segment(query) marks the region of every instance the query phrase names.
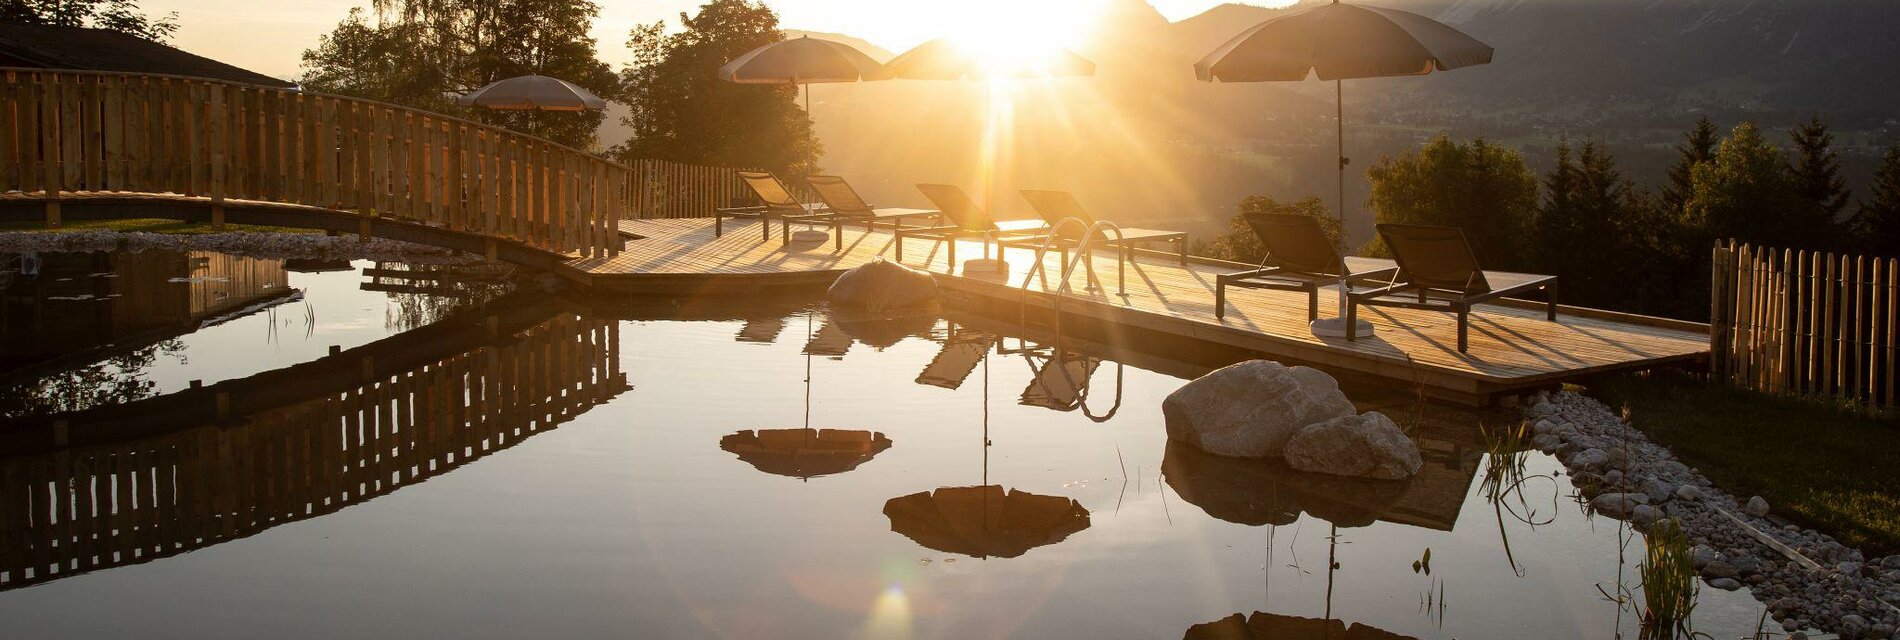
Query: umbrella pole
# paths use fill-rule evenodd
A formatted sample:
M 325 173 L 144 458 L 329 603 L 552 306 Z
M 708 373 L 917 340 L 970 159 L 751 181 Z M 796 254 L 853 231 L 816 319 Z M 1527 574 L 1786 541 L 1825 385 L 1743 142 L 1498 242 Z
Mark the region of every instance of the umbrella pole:
M 1340 224 L 1340 238 L 1336 245 L 1342 259 L 1338 284 L 1337 317 L 1316 319 L 1310 323 L 1310 330 L 1315 336 L 1340 338 L 1347 337 L 1348 296 L 1350 292 L 1349 276 L 1343 258 L 1349 254 L 1346 233 L 1346 172 L 1349 161 L 1345 152 L 1343 108 L 1343 79 L 1335 80 L 1336 114 L 1338 219 Z M 1369 336 L 1374 332 L 1373 325 L 1365 320 L 1356 320 L 1353 329 L 1355 336 Z

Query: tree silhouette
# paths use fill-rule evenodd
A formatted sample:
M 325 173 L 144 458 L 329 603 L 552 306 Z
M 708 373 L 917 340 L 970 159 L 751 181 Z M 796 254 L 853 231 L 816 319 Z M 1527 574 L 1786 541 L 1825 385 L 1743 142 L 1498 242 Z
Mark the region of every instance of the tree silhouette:
M 530 74 L 558 77 L 613 101 L 620 96 L 618 80 L 610 67 L 597 58 L 596 41 L 587 34 L 599 8 L 587 0 L 377 0 L 373 12 L 354 8 L 332 32 L 321 37 L 317 47 L 303 52 L 303 86 L 312 90 L 378 100 L 461 117 L 535 135 L 581 149 L 594 149 L 603 112 L 506 111 L 455 106 L 454 98 L 498 80 Z
M 1870 198 L 1862 201 L 1852 221 L 1853 228 L 1860 241 L 1861 249 L 1872 254 L 1900 258 L 1900 143 L 1885 150 L 1882 162 L 1873 177 L 1869 189 Z
M 749 50 L 784 39 L 775 13 L 762 3 L 745 0 L 713 0 L 701 6 L 696 15 L 680 14 L 683 30 L 668 35 L 662 22 L 633 28 L 628 44 L 634 59 L 621 73 L 633 111 L 621 121 L 632 130 L 632 138 L 614 151 L 621 158 L 657 158 L 697 164 L 762 168 L 791 175 L 814 173 L 820 149 L 811 134 L 811 121 L 795 103 L 796 89 L 791 85 L 743 85 L 721 81 L 717 76 L 718 68 Z

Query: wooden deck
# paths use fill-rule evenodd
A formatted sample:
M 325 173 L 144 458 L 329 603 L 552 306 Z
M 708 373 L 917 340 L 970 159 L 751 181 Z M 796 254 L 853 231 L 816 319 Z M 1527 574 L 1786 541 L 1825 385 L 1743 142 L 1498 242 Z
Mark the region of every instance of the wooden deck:
M 1037 310 L 1058 307 L 1064 317 L 1079 317 L 1248 349 L 1278 357 L 1376 376 L 1401 384 L 1422 386 L 1438 397 L 1481 405 L 1497 394 L 1552 385 L 1584 376 L 1705 358 L 1709 343 L 1706 325 L 1564 306 L 1557 322 L 1545 321 L 1541 305 L 1505 303 L 1481 306 L 1472 316 L 1468 354 L 1455 351 L 1455 320 L 1451 313 L 1364 307 L 1360 314 L 1376 326 L 1376 335 L 1354 341 L 1314 337 L 1307 329 L 1304 293 L 1232 289 L 1225 320 L 1214 318 L 1213 293 L 1215 275 L 1236 270 L 1235 265 L 1198 260 L 1182 266 L 1170 256 L 1146 254 L 1126 270 L 1126 295 L 1116 295 L 1116 260 L 1106 252 L 1093 258 L 1104 291 L 1086 292 L 1081 271 L 1071 276 L 1072 291 L 1058 298 L 1039 283 L 1031 283 L 1026 296 L 1020 286 L 1031 267 L 1032 250 L 1010 249 L 1010 277 L 939 277 L 944 288 L 990 302 L 992 307 L 1014 309 L 1025 301 Z M 894 259 L 893 235 L 886 231 L 848 230 L 842 252 L 831 243 L 782 245 L 775 226 L 771 241 L 762 240 L 758 222 L 729 223 L 725 236 L 714 238 L 711 219 L 623 220 L 621 231 L 636 236 L 617 257 L 575 260 L 568 265 L 607 290 L 693 292 L 733 285 L 829 281 L 837 272 L 881 258 Z M 942 275 L 949 272 L 944 243 L 908 239 L 904 263 Z M 981 244 L 971 239 L 958 246 L 959 261 L 982 256 Z M 1334 289 L 1321 290 L 1322 313 L 1329 315 L 1337 300 Z M 1060 275 L 1055 253 L 1044 257 L 1051 283 Z

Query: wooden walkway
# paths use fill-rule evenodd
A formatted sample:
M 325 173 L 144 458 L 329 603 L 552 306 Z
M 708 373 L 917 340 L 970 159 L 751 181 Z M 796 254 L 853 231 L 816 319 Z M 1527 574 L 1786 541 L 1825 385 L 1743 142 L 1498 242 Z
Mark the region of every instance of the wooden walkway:
M 1058 298 L 1037 281 L 1025 293 L 1020 286 L 1031 267 L 1032 250 L 1011 248 L 1009 277 L 939 277 L 942 286 L 987 302 L 992 309 L 1016 309 L 1024 302 L 1042 311 L 1058 305 L 1065 318 L 1080 317 L 1252 350 L 1274 357 L 1380 377 L 1397 384 L 1420 387 L 1440 398 L 1471 404 L 1485 404 L 1498 394 L 1548 386 L 1585 376 L 1696 360 L 1706 357 L 1709 343 L 1707 325 L 1564 306 L 1557 323 L 1544 320 L 1541 305 L 1505 303 L 1481 306 L 1472 316 L 1468 354 L 1455 351 L 1455 319 L 1450 313 L 1363 307 L 1361 315 L 1376 326 L 1376 335 L 1354 341 L 1314 337 L 1307 328 L 1305 294 L 1262 290 L 1230 290 L 1226 319 L 1214 318 L 1213 291 L 1216 274 L 1237 270 L 1233 264 L 1197 260 L 1185 266 L 1157 254 L 1144 255 L 1126 270 L 1126 295 L 1116 294 L 1116 261 L 1106 252 L 1093 258 L 1104 291 L 1086 292 L 1081 270 L 1071 276 L 1072 291 Z M 634 237 L 617 256 L 572 261 L 567 264 L 605 290 L 626 291 L 712 292 L 726 285 L 745 287 L 776 283 L 826 282 L 838 272 L 881 258 L 894 259 L 893 236 L 887 231 L 848 230 L 841 252 L 831 243 L 782 245 L 775 227 L 771 241 L 762 240 L 757 222 L 729 224 L 725 236 L 714 238 L 711 219 L 623 220 L 621 231 Z M 903 263 L 942 275 L 949 272 L 944 244 L 908 239 Z M 981 244 L 973 240 L 958 246 L 959 260 L 982 256 Z M 1321 290 L 1322 313 L 1330 315 L 1338 298 L 1332 289 Z M 1051 286 L 1061 270 L 1054 252 L 1045 257 Z

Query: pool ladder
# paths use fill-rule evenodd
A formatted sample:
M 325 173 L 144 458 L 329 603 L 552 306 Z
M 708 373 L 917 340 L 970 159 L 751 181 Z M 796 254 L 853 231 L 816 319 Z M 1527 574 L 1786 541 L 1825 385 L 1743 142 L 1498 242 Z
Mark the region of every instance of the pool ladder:
M 1025 275 L 1020 287 L 1019 302 L 1019 322 L 1026 322 L 1029 287 L 1032 280 L 1040 278 L 1044 291 L 1049 291 L 1046 270 L 1043 260 L 1047 252 L 1062 240 L 1060 232 L 1071 226 L 1084 228 L 1073 257 L 1065 254 L 1060 275 L 1060 281 L 1054 292 L 1055 297 L 1051 306 L 1058 329 L 1060 324 L 1059 302 L 1070 289 L 1069 281 L 1077 264 L 1086 264 L 1086 291 L 1100 291 L 1100 283 L 1093 266 L 1092 253 L 1097 234 L 1113 230 L 1115 243 L 1121 243 L 1126 239 L 1120 227 L 1111 221 L 1098 221 L 1090 225 L 1079 218 L 1069 217 L 1060 220 L 1051 228 L 1034 255 L 1035 269 Z M 1128 258 L 1127 250 L 1117 250 L 1117 295 L 1126 296 L 1125 275 Z

